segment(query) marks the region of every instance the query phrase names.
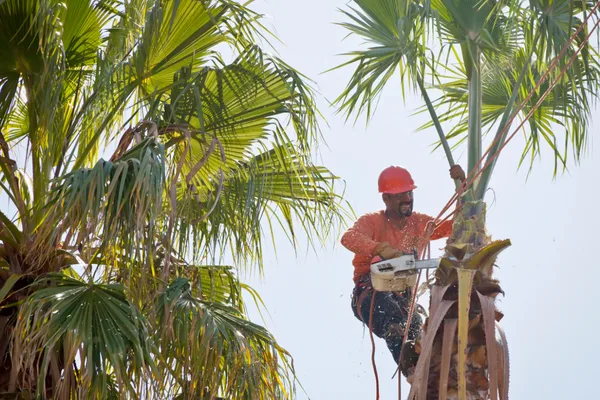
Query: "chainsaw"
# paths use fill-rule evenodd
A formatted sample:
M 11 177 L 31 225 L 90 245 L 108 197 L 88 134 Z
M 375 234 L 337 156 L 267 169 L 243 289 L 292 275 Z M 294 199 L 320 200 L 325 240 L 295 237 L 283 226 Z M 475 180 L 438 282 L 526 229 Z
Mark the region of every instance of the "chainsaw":
M 425 269 L 433 269 L 439 266 L 441 258 L 418 260 L 416 253 L 404 255 L 393 259 L 384 260 L 371 264 L 371 279 L 374 289 L 378 291 L 403 291 L 416 284 L 417 275 L 417 271 Z

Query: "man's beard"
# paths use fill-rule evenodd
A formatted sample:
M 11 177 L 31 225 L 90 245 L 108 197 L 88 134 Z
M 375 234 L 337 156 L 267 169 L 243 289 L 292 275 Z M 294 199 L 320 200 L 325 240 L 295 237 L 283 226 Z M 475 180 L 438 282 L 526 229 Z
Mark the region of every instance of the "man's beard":
M 399 216 L 408 217 L 412 215 L 413 207 L 413 201 L 409 201 L 411 202 L 405 202 L 400 204 L 397 211 Z

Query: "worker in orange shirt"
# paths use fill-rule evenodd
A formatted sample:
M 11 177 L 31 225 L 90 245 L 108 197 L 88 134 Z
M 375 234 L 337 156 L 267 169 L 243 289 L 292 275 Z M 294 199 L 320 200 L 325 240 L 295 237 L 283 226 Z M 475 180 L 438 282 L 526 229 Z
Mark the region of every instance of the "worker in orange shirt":
M 389 259 L 399 257 L 405 254 L 411 254 L 416 250 L 418 255 L 427 243 L 426 230 L 432 230 L 434 217 L 413 212 L 414 197 L 413 190 L 417 188 L 410 174 L 406 169 L 396 166 L 392 166 L 385 169 L 380 175 L 378 181 L 379 191 L 385 204 L 385 210 L 364 215 L 358 219 L 354 225 L 346 231 L 341 240 L 342 245 L 355 254 L 353 261 L 355 286 L 352 296 L 352 308 L 356 318 L 368 325 L 370 316 L 373 291 L 370 276 L 370 266 L 374 259 Z M 399 362 L 400 352 L 411 301 L 411 288 L 403 292 L 376 292 L 373 311 L 372 330 L 375 335 L 385 340 L 395 362 Z M 431 232 L 431 240 L 448 237 L 452 230 L 452 221 L 446 221 Z M 423 322 L 419 313 L 414 313 L 412 319 L 408 335 L 410 341 L 416 339 Z M 465 181 L 465 173 L 458 164 L 450 168 L 451 179 Z

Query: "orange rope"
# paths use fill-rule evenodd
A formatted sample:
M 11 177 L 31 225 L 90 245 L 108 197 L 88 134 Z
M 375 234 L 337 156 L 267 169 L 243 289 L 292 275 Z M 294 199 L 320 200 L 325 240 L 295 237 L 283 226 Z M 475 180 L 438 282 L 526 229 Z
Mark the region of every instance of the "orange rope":
M 437 221 L 453 204 L 464 190 L 473 184 L 473 183 L 491 163 L 492 161 L 496 159 L 504 148 L 516 135 L 521 127 L 523 126 L 562 77 L 567 68 L 571 65 L 577 55 L 588 41 L 592 34 L 599 24 L 600 20 L 596 21 L 592 29 L 576 50 L 567 64 L 561 71 L 556 79 L 543 94 L 535 105 L 528 113 L 511 136 L 509 136 L 494 155 L 479 169 L 484 159 L 490 152 L 492 148 L 499 140 L 510 128 L 513 122 L 517 117 L 520 112 L 556 66 L 558 62 L 564 55 L 574 40 L 584 27 L 597 9 L 600 7 L 600 2 L 599 0 L 582 22 L 578 28 L 563 47 L 558 55 L 553 60 L 547 70 L 538 81 L 535 86 L 517 108 L 501 132 L 494 139 L 490 144 L 486 151 L 477 162 L 475 168 L 469 172 L 462 187 L 462 190 L 455 192 L 435 219 L 437 228 Z
M 523 101 L 515 111 L 501 132 L 494 139 L 486 151 L 478 161 L 475 168 L 468 174 L 464 188 L 469 187 L 474 181 L 499 155 L 504 148 L 517 133 L 539 106 L 556 84 L 562 77 L 567 68 L 571 65 L 577 55 L 590 38 L 592 33 L 597 27 L 600 20 L 596 21 L 592 29 L 584 40 L 579 46 L 567 64 L 560 72 L 558 76 L 539 99 L 519 125 L 513 134 L 505 141 L 494 155 L 486 162 L 482 168 L 479 168 L 485 157 L 488 155 L 492 148 L 499 140 L 510 128 L 513 121 L 517 118 L 518 114 L 524 107 L 541 85 L 548 77 L 551 71 L 555 68 L 559 61 L 564 55 L 577 36 L 585 26 L 594 13 L 600 6 L 599 0 L 575 32 L 565 44 L 558 55 L 554 58 L 547 70 L 538 81 L 535 87 L 531 90 Z M 443 214 L 458 197 L 456 192 L 446 206 L 438 216 L 438 218 Z
M 518 132 L 549 94 L 563 76 L 567 69 L 570 67 L 580 51 L 587 42 L 600 23 L 600 19 L 598 19 L 593 26 L 589 33 L 571 57 L 568 63 L 564 66 L 555 80 L 551 83 L 546 91 L 528 113 L 515 130 L 500 147 L 496 153 L 487 161 L 483 168 L 481 168 L 476 176 L 479 176 L 492 161 L 498 157 L 500 153 L 508 143 Z M 600 2 L 598 2 L 595 9 L 600 6 Z M 489 153 L 489 148 L 486 154 Z
M 371 358 L 376 384 L 376 400 L 379 400 L 379 379 L 375 359 L 375 343 L 373 335 L 372 326 L 373 315 L 375 302 L 376 290 L 372 287 L 372 297 L 370 306 L 369 325 L 369 331 L 372 347 L 372 353 Z
M 452 205 L 459 197 L 463 190 L 469 187 L 482 173 L 499 155 L 506 145 L 510 142 L 539 106 L 545 99 L 556 84 L 562 77 L 567 68 L 571 65 L 577 55 L 588 41 L 592 34 L 598 26 L 600 19 L 596 21 L 592 29 L 571 57 L 569 61 L 560 72 L 558 76 L 552 83 L 528 113 L 513 133 L 505 141 L 494 155 L 486 162 L 482 168 L 479 168 L 484 159 L 502 136 L 509 130 L 512 123 L 517 117 L 519 112 L 524 108 L 526 104 L 556 66 L 571 44 L 587 23 L 594 13 L 600 6 L 600 1 L 598 1 L 575 32 L 565 44 L 558 55 L 554 58 L 547 70 L 538 81 L 535 86 L 517 108 L 501 132 L 494 139 L 476 164 L 476 168 L 469 172 L 462 187 L 462 190 L 456 191 L 434 220 L 437 229 L 440 223 L 446 220 L 458 210 L 456 210 L 440 222 L 437 222 L 441 217 Z
M 569 68 L 578 54 L 589 39 L 600 23 L 600 19 L 597 20 L 588 34 L 571 57 L 568 62 L 562 69 L 557 77 L 551 84 L 521 122 L 515 130 L 500 147 L 497 152 L 486 161 L 482 168 L 479 167 L 492 148 L 507 131 L 520 112 L 546 79 L 551 71 L 555 68 L 559 60 L 563 55 L 594 13 L 600 6 L 599 0 L 594 7 L 589 13 L 582 23 L 564 46 L 559 54 L 554 59 L 547 70 L 538 81 L 535 86 L 517 108 L 499 135 L 496 136 L 486 151 L 481 157 L 476 164 L 476 168 L 469 172 L 463 185 L 463 190 L 473 184 L 473 183 L 483 172 L 499 155 L 506 146 L 516 135 L 521 128 L 545 99 L 563 76 L 567 68 Z M 438 222 L 439 218 L 447 211 L 458 198 L 462 192 L 462 190 L 455 192 L 442 210 L 434 220 L 436 229 L 440 223 L 445 221 L 452 215 L 457 212 L 458 208 L 440 222 Z

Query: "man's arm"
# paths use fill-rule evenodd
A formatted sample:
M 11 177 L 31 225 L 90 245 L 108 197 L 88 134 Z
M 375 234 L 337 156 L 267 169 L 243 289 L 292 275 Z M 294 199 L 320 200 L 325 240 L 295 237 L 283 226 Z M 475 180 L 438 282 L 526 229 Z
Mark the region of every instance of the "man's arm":
M 389 259 L 401 256 L 403 254 L 398 250 L 393 248 L 386 242 L 378 242 L 374 240 L 376 230 L 379 229 L 373 215 L 367 215 L 360 218 L 352 227 L 348 229 L 342 237 L 341 242 L 344 247 L 356 254 L 369 257 L 373 257 L 378 255 L 385 259 Z
M 366 215 L 359 218 L 344 234 L 341 239 L 341 244 L 353 253 L 364 256 L 374 256 L 378 243 L 374 239 L 376 227 L 375 223 L 370 215 Z

